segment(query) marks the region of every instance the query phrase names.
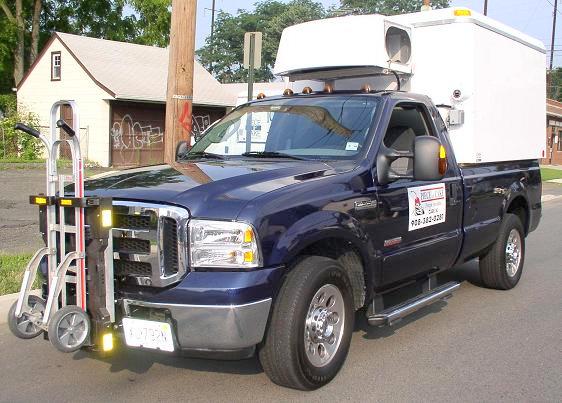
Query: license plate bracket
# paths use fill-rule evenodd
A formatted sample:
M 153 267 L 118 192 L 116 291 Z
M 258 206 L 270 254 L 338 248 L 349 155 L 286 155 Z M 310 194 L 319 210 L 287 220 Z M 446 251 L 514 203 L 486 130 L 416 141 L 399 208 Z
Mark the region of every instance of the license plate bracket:
M 131 347 L 135 347 L 172 352 L 175 350 L 174 342 L 171 325 L 167 322 L 160 322 L 134 318 L 127 317 L 122 320 L 126 344 Z

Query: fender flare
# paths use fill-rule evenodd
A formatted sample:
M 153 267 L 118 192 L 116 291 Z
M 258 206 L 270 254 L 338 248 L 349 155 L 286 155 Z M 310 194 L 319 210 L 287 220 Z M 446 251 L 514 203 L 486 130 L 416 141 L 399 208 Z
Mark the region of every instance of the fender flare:
M 358 252 L 362 260 L 367 298 L 371 294 L 374 287 L 376 262 L 374 250 L 367 234 L 358 221 L 349 215 L 338 211 L 318 211 L 295 222 L 279 237 L 271 249 L 270 260 L 272 264 L 281 264 L 287 267 L 307 248 L 316 243 L 330 239 L 339 239 L 349 242 Z

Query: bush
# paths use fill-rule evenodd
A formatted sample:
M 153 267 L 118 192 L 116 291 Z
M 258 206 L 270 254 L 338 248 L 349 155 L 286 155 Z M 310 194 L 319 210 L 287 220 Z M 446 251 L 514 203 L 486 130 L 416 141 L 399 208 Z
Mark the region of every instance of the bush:
M 26 110 L 22 107 L 17 108 L 17 103 L 15 95 L 9 94 L 7 95 L 0 95 L 0 109 L 4 116 L 0 121 L 0 158 L 16 158 L 24 160 L 33 160 L 41 157 L 41 145 L 38 140 L 30 136 L 18 132 L 14 129 L 15 123 L 22 123 L 39 130 L 39 119 L 35 114 Z

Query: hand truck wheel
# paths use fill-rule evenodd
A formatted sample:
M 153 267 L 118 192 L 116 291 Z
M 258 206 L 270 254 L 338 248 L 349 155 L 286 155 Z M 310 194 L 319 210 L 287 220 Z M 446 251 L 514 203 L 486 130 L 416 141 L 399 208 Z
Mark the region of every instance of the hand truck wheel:
M 65 306 L 56 312 L 51 319 L 48 328 L 49 339 L 54 347 L 63 352 L 68 353 L 76 351 L 83 347 L 88 340 L 91 327 L 90 319 L 87 313 L 77 306 Z
M 45 309 L 45 301 L 39 297 L 31 294 L 28 298 L 28 304 L 32 311 L 28 313 L 22 313 L 21 317 L 17 318 L 15 314 L 17 303 L 17 301 L 13 303 L 8 314 L 8 325 L 11 332 L 17 337 L 23 339 L 31 339 L 40 335 L 44 330 L 35 324 L 42 321 Z

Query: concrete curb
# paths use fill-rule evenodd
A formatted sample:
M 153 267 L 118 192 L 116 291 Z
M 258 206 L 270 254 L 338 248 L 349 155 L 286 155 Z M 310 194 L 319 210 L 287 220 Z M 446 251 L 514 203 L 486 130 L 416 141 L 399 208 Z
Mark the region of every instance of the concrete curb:
M 18 297 L 19 293 L 15 293 L 13 294 L 9 294 L 0 296 L 0 324 L 4 324 L 8 322 L 7 321 L 8 312 L 14 301 L 16 301 Z M 33 290 L 31 293 L 35 295 L 40 295 L 40 290 Z
M 541 198 L 541 202 L 543 203 L 555 200 L 562 198 L 562 195 L 543 195 Z

